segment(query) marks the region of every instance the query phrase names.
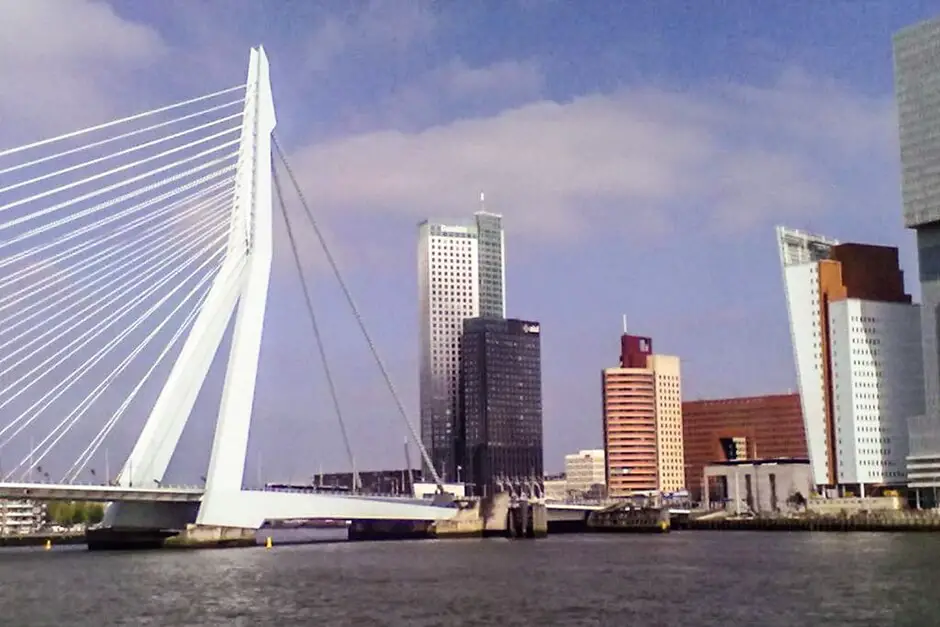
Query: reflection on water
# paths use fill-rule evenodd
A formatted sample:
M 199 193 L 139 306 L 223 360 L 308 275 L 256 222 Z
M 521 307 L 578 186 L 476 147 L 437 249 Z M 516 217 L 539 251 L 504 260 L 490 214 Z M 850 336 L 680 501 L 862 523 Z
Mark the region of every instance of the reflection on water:
M 940 536 L 923 534 L 833 534 L 729 532 L 678 532 L 661 536 L 561 536 L 539 541 L 473 540 L 323 544 L 249 549 L 123 553 L 89 553 L 79 548 L 0 550 L 0 626 L 182 625 L 389 625 L 393 626 L 534 625 L 623 625 L 768 626 L 820 625 L 925 626 L 939 624 L 940 604 L 935 593 L 936 567 L 940 560 Z

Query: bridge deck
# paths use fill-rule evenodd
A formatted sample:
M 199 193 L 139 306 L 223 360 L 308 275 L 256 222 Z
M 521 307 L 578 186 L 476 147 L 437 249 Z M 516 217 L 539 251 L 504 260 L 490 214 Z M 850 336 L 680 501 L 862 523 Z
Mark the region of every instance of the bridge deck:
M 229 506 L 243 510 L 247 519 L 251 517 L 251 525 L 258 527 L 266 520 L 301 518 L 437 520 L 452 518 L 456 513 L 456 508 L 436 506 L 425 500 L 408 497 L 395 497 L 383 495 L 347 495 L 327 494 L 308 491 L 274 490 L 243 490 L 231 494 L 226 500 Z M 147 488 L 120 486 L 80 484 L 24 483 L 0 483 L 0 499 L 65 500 L 108 502 L 183 503 L 198 503 L 203 501 L 204 487 L 172 486 Z
M 156 487 L 150 488 L 104 485 L 73 484 L 19 483 L 0 483 L 0 498 L 9 499 L 54 500 L 74 500 L 108 502 L 112 501 L 135 502 L 197 502 L 201 501 L 204 490 L 198 487 Z

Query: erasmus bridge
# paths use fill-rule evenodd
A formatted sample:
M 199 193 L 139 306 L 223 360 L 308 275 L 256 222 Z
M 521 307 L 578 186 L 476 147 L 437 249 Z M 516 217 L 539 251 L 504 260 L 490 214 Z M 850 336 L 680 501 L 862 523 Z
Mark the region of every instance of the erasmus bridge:
M 0 457 L 0 498 L 77 499 L 108 502 L 103 528 L 116 531 L 177 530 L 194 525 L 206 528 L 256 530 L 267 521 L 294 519 L 444 520 L 454 517 L 457 509 L 444 498 L 429 500 L 246 489 L 244 477 L 272 261 L 275 200 L 283 213 L 297 269 L 302 271 L 282 191 L 289 185 L 302 204 L 408 431 L 440 489 L 441 483 L 404 408 L 274 134 L 276 118 L 265 51 L 260 47 L 251 49 L 246 83 L 188 100 L 17 147 L 0 150 Z M 164 486 L 165 475 L 214 359 L 225 366 L 225 375 L 203 487 Z M 79 480 L 100 463 L 103 444 L 111 433 L 139 413 L 136 442 L 115 478 L 106 477 L 94 485 Z M 351 448 L 322 343 L 318 343 L 330 393 L 351 462 Z M 306 282 L 301 281 L 308 313 L 318 340 L 320 335 Z M 228 355 L 221 350 L 229 328 Z M 51 473 L 52 459 L 64 467 Z

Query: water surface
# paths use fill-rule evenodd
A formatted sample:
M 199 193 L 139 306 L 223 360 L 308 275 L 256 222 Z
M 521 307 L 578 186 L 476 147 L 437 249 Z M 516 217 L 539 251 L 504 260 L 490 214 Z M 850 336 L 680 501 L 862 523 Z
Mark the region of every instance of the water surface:
M 496 625 L 791 626 L 800 625 L 940 626 L 940 599 L 937 594 L 940 535 L 917 534 L 706 532 L 675 532 L 664 536 L 608 535 L 557 536 L 541 541 L 471 540 L 326 544 L 226 550 L 90 553 L 79 547 L 58 547 L 54 550 L 14 549 L 0 551 L 0 625 L 22 626 L 183 625 L 287 626 L 292 625 L 486 626 Z

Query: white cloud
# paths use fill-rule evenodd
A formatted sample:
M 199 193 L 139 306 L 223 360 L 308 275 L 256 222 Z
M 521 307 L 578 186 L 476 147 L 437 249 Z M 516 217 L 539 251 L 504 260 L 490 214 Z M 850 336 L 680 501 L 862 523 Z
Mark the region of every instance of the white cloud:
M 5 82 L 0 94 L 0 126 L 24 126 L 41 131 L 60 130 L 93 120 L 105 119 L 114 112 L 113 108 L 125 80 L 131 71 L 147 66 L 167 50 L 158 33 L 151 28 L 125 20 L 116 14 L 108 4 L 93 0 L 7 0 L 3 5 L 0 21 L 0 74 Z
M 388 49 L 404 49 L 431 33 L 435 27 L 438 20 L 425 2 L 401 2 L 397 0 L 370 0 L 356 9 L 348 9 L 344 15 L 332 15 L 323 20 L 310 36 L 306 56 L 310 71 L 326 71 L 339 58 L 345 55 L 358 55 L 365 51 Z
M 481 68 L 470 68 L 465 63 L 457 61 L 449 65 L 443 74 L 445 87 L 451 96 L 456 98 L 477 97 L 484 94 L 488 97 L 505 97 L 506 93 L 530 96 L 539 93 L 543 85 L 543 76 L 537 64 L 532 61 L 505 61 Z
M 459 120 L 414 132 L 387 130 L 359 134 L 308 146 L 295 154 L 296 166 L 321 210 L 353 215 L 401 214 L 411 219 L 446 213 L 465 214 L 483 188 L 494 210 L 503 212 L 517 233 L 562 236 L 584 229 L 630 228 L 651 231 L 667 230 L 694 212 L 697 222 L 721 228 L 746 228 L 765 221 L 799 218 L 826 210 L 839 202 L 840 192 L 833 182 L 837 172 L 871 159 L 872 150 L 890 151 L 893 118 L 890 101 L 866 97 L 798 73 L 787 73 L 773 87 L 714 86 L 690 92 L 637 89 L 581 97 L 569 102 L 536 101 L 488 117 Z M 488 84 L 498 91 L 498 82 L 467 80 L 460 85 Z
M 503 61 L 488 66 L 472 67 L 459 59 L 455 59 L 424 74 L 392 92 L 364 110 L 359 110 L 349 115 L 348 128 L 359 131 L 393 128 L 402 131 L 418 131 L 447 121 L 464 117 L 482 117 L 494 115 L 511 107 L 539 100 L 544 87 L 544 76 L 538 63 L 531 61 Z

